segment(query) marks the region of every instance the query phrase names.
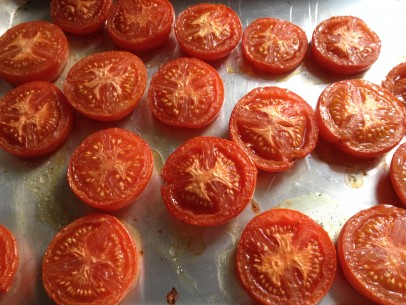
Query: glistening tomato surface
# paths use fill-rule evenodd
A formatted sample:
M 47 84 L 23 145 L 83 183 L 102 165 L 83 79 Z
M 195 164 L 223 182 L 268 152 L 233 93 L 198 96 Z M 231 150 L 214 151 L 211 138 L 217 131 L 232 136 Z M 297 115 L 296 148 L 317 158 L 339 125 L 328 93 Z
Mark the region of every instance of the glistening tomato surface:
M 382 86 L 391 92 L 396 96 L 404 103 L 406 103 L 406 62 L 404 62 L 396 66 L 390 71 L 386 77 L 386 79 L 382 82 Z
M 151 80 L 149 88 L 148 96 L 150 108 L 155 117 L 164 123 L 172 126 L 181 127 L 196 128 L 204 126 L 210 123 L 218 116 L 224 101 L 224 89 L 223 82 L 216 70 L 208 64 L 198 59 L 185 57 L 172 60 L 163 65 L 154 75 Z
M 76 148 L 71 157 L 68 167 L 67 176 L 68 182 L 73 192 L 83 201 L 89 205 L 99 209 L 111 211 L 121 208 L 135 201 L 147 185 L 151 177 L 153 169 L 153 156 L 148 144 L 144 140 L 132 133 L 126 130 L 118 128 L 111 128 L 99 131 L 90 135 Z
M 2 293 L 7 292 L 11 287 L 16 274 L 19 262 L 19 257 L 17 245 L 16 241 L 12 233 L 4 226 L 0 225 L 0 298 Z
M 52 23 L 44 21 L 29 21 L 31 22 L 22 23 L 11 28 L 4 33 L 0 38 L 0 77 L 14 85 L 37 80 L 50 81 L 54 81 L 60 74 L 67 63 L 69 52 L 68 42 L 62 30 L 56 25 Z
M 402 104 L 395 96 L 385 89 L 377 85 L 367 81 L 359 79 L 355 79 L 336 82 L 328 86 L 321 94 L 319 98 L 316 110 L 316 117 L 319 123 L 320 133 L 327 141 L 335 143 L 341 150 L 353 156 L 363 158 L 371 158 L 376 157 L 390 150 L 398 144 L 403 137 L 405 132 L 405 118 Z
M 364 21 L 357 17 L 349 16 L 334 16 L 318 24 L 314 31 L 312 36 L 311 49 L 315 60 L 323 67 L 333 72 L 341 74 L 349 74 L 361 72 L 369 68 L 377 59 L 379 55 L 381 46 L 381 42 L 378 36 Z
M 255 67 L 260 70 L 271 73 L 285 73 L 297 67 L 303 60 L 307 51 L 308 43 L 305 32 L 299 27 L 289 21 L 273 18 L 261 18 L 255 20 L 247 26 L 243 33 L 242 42 L 242 48 L 245 58 Z
M 34 157 L 46 154 L 52 152 L 64 143 L 70 133 L 73 123 L 73 112 L 63 93 L 52 83 L 40 81 L 23 84 L 13 89 L 0 99 L 0 147 L 13 154 L 20 157 Z
M 393 187 L 397 195 L 403 204 L 406 206 L 406 143 L 404 143 L 398 147 L 395 152 L 392 158 L 390 168 L 390 176 Z
M 299 158 L 303 158 L 313 150 L 316 144 L 318 136 L 318 127 L 314 112 L 310 105 L 299 96 L 289 90 L 276 87 L 255 88 L 238 101 L 233 110 L 230 118 L 229 129 L 231 139 L 246 151 L 257 167 L 263 170 L 271 172 L 286 170 L 293 166 L 295 160 Z
M 355 289 L 373 301 L 383 305 L 406 305 L 406 252 L 405 248 L 406 242 L 405 228 L 406 222 L 406 210 L 388 205 L 379 205 L 374 207 L 361 211 L 348 220 L 342 229 L 337 244 L 338 257 L 343 271 L 347 279 Z
M 335 248 L 326 231 L 318 224 L 307 216 L 297 211 L 285 209 L 272 209 L 256 216 L 247 224 L 243 231 L 238 244 L 236 258 L 237 272 L 242 285 L 249 294 L 261 305 L 316 305 L 327 293 L 334 278 L 337 264 Z
M 65 31 L 71 33 L 80 35 L 93 33 L 104 25 L 112 5 L 112 0 L 52 0 L 50 12 L 52 20 Z
M 139 272 L 137 246 L 131 235 L 122 223 L 116 218 L 110 215 L 96 214 L 91 214 L 76 220 L 58 232 L 47 248 L 43 261 L 42 270 L 42 278 L 45 289 L 50 297 L 59 305 L 101 305 L 118 305 L 137 281 Z
M 163 185 L 161 189 L 164 202 L 170 214 L 176 218 L 186 223 L 203 226 L 212 226 L 224 223 L 235 217 L 245 208 L 252 198 L 255 188 L 257 171 L 255 166 L 243 150 L 231 141 L 220 138 L 202 136 L 189 140 L 176 149 L 166 160 L 162 173 Z
M 77 62 L 70 70 L 63 85 L 63 90 L 69 102 L 74 108 L 86 116 L 96 120 L 105 121 L 115 121 L 124 117 L 131 113 L 137 106 L 146 88 L 147 74 L 145 66 L 141 60 L 135 55 L 131 53 L 123 51 L 109 51 L 92 54 L 86 57 Z
M 134 52 L 147 51 L 158 47 L 162 45 L 168 40 L 174 20 L 174 9 L 169 0 L 119 0 L 113 11 L 108 18 L 107 25 L 107 29 L 110 37 L 115 44 L 122 49 Z
M 242 35 L 242 27 L 241 22 L 237 14 L 230 8 L 222 4 L 203 3 L 194 5 L 181 12 L 178 16 L 175 22 L 175 32 L 178 43 L 184 52 L 191 56 L 204 60 L 215 60 L 227 56 L 236 47 L 240 40 Z

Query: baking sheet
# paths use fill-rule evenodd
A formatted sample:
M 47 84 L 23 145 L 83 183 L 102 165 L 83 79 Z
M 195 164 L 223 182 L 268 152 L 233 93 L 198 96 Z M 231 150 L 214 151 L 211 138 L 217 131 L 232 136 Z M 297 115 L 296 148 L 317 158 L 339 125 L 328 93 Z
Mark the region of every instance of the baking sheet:
M 82 204 L 72 193 L 66 181 L 66 169 L 70 154 L 83 138 L 92 132 L 114 126 L 125 128 L 140 135 L 150 144 L 155 156 L 154 174 L 148 186 L 136 203 L 113 214 L 135 229 L 141 240 L 143 251 L 140 277 L 137 285 L 121 304 L 167 304 L 166 296 L 174 286 L 179 295 L 176 304 L 200 305 L 207 304 L 249 305 L 254 303 L 242 289 L 235 275 L 234 252 L 239 236 L 245 224 L 258 213 L 273 207 L 286 207 L 302 211 L 323 225 L 334 241 L 344 222 L 358 210 L 380 203 L 399 204 L 388 177 L 390 161 L 393 151 L 378 159 L 363 161 L 355 160 L 339 153 L 321 140 L 313 153 L 297 163 L 291 170 L 276 174 L 260 172 L 254 199 L 241 215 L 229 223 L 215 228 L 191 227 L 172 219 L 165 210 L 159 192 L 160 181 L 159 174 L 164 161 L 177 146 L 186 140 L 199 135 L 227 137 L 227 124 L 234 104 L 245 94 L 255 87 L 273 85 L 290 89 L 301 96 L 314 108 L 320 93 L 328 84 L 341 78 L 333 77 L 316 66 L 311 57 L 307 56 L 304 63 L 291 73 L 281 76 L 272 76 L 255 73 L 242 58 L 241 50 L 238 46 L 230 56 L 213 64 L 223 79 L 226 91 L 224 106 L 219 116 L 211 125 L 201 130 L 177 130 L 163 125 L 152 118 L 147 106 L 145 95 L 137 109 L 125 119 L 115 123 L 99 123 L 76 114 L 75 128 L 65 145 L 52 155 L 31 160 L 22 160 L 0 150 L 0 222 L 15 234 L 19 247 L 21 261 L 13 287 L 8 293 L 0 298 L 0 305 L 53 304 L 42 287 L 41 268 L 43 254 L 48 244 L 59 229 L 80 216 L 96 211 Z M 333 15 L 355 15 L 363 19 L 382 39 L 380 59 L 366 72 L 357 76 L 379 84 L 393 66 L 406 60 L 406 40 L 403 33 L 406 28 L 406 1 L 398 0 L 375 1 L 365 0 L 317 1 L 260 1 L 241 0 L 237 1 L 218 1 L 231 7 L 239 14 L 244 28 L 254 19 L 266 16 L 289 20 L 303 28 L 309 39 L 315 26 L 321 21 Z M 24 21 L 39 19 L 49 20 L 49 1 L 0 0 L 0 35 L 11 26 Z M 105 32 L 101 31 L 90 37 L 82 38 L 68 35 L 71 51 L 69 64 L 56 84 L 60 87 L 68 69 L 79 59 L 94 52 L 115 49 Z M 350 287 L 339 271 L 332 287 L 320 305 L 361 305 L 372 304 Z M 146 65 L 149 78 L 164 61 L 182 56 L 173 34 L 167 44 L 155 51 L 139 55 Z M 172 0 L 176 14 L 198 1 Z M 0 95 L 4 95 L 12 87 L 0 80 Z

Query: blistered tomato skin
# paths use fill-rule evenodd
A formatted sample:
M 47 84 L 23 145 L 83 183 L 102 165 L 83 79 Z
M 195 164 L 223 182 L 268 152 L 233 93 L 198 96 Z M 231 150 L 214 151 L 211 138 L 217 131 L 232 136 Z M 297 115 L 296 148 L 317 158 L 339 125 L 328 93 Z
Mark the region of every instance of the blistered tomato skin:
M 4 226 L 0 225 L 0 300 L 2 293 L 6 293 L 10 289 L 12 285 L 17 272 L 18 267 L 19 263 L 19 256 L 17 244 L 16 240 L 13 234 Z
M 406 104 L 406 62 L 403 62 L 392 68 L 386 77 L 382 84 L 383 87 L 391 92 L 401 100 L 399 101 L 401 101 Z

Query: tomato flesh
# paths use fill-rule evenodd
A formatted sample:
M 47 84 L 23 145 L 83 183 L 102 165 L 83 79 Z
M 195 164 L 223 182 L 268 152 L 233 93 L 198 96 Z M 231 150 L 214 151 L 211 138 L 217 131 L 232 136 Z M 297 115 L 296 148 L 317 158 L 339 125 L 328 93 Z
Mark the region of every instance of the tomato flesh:
M 403 204 L 406 206 L 406 143 L 404 143 L 398 147 L 395 152 L 392 158 L 390 168 L 390 176 L 392 184 L 397 195 Z
M 42 267 L 42 277 L 44 286 L 49 296 L 59 305 L 83 304 L 92 305 L 100 304 L 109 305 L 117 305 L 124 298 L 129 290 L 136 282 L 139 273 L 137 245 L 125 226 L 116 218 L 110 215 L 96 214 L 90 214 L 74 221 L 57 233 L 49 245 L 44 257 Z
M 0 77 L 14 85 L 18 85 L 27 82 L 40 80 L 47 81 L 52 81 L 56 80 L 64 68 L 67 62 L 69 54 L 69 49 L 68 42 L 62 30 L 56 25 L 52 23 L 44 21 L 32 21 L 19 24 L 7 30 L 0 38 Z
M 406 304 L 406 252 L 405 248 L 406 242 L 406 236 L 404 233 L 404 228 L 406 224 L 406 211 L 400 208 L 388 205 L 378 205 L 360 212 L 351 217 L 343 227 L 337 242 L 338 257 L 344 273 L 349 282 L 361 293 L 371 300 L 380 304 L 387 305 L 395 305 Z
M 404 103 L 406 103 L 406 62 L 404 62 L 396 66 L 390 71 L 386 77 L 386 79 L 382 82 L 382 86 L 391 92 L 395 95 Z
M 170 214 L 176 218 L 186 223 L 203 226 L 212 226 L 224 223 L 237 216 L 251 200 L 255 188 L 257 171 L 254 165 L 244 151 L 231 141 L 220 138 L 201 136 L 189 140 L 176 149 L 168 158 L 162 171 L 163 185 L 161 189 L 164 202 Z
M 0 298 L 2 293 L 7 292 L 11 287 L 13 282 L 16 275 L 19 262 L 19 257 L 17 245 L 15 238 L 11 232 L 4 226 L 0 225 Z
M 197 128 L 207 125 L 213 121 L 218 115 L 224 102 L 224 88 L 222 80 L 218 73 L 214 68 L 202 61 L 194 58 L 179 58 L 168 62 L 157 71 L 152 78 L 150 83 L 148 97 L 151 111 L 159 120 L 169 125 L 178 127 Z
M 237 272 L 243 287 L 259 304 L 268 305 L 311 305 L 318 304 L 327 293 L 334 278 L 337 264 L 335 248 L 326 231 L 312 219 L 298 211 L 285 209 L 272 209 L 254 217 L 246 226 L 243 231 L 238 244 L 236 258 Z
M 304 157 L 312 151 L 317 143 L 318 133 L 318 128 L 313 109 L 299 96 L 289 90 L 276 87 L 264 87 L 254 89 L 244 96 L 235 106 L 230 117 L 229 130 L 231 139 L 244 149 L 258 168 L 271 172 L 286 170 L 292 167 L 296 159 Z

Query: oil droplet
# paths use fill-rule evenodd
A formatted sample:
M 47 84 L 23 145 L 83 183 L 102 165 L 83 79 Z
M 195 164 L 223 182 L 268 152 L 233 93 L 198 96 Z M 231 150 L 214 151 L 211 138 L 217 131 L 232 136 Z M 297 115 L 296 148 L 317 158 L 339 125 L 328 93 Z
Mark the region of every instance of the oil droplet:
M 363 172 L 357 169 L 355 169 L 349 168 L 351 169 L 347 169 L 344 178 L 344 182 L 345 180 L 346 185 L 352 188 L 358 188 L 362 187 L 363 183 L 363 178 L 366 174 Z

